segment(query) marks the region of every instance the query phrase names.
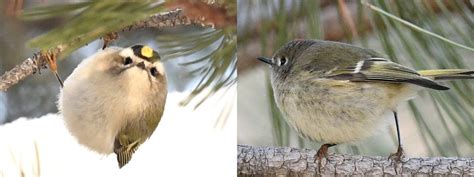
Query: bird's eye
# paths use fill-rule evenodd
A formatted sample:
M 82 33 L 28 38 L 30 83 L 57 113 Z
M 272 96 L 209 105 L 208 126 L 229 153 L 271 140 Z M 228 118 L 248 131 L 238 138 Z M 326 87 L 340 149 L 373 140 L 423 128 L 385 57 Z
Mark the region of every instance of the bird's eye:
M 158 75 L 158 71 L 155 67 L 151 67 L 153 68 L 150 68 L 150 74 L 155 77 Z
M 287 62 L 287 58 L 286 57 L 282 57 L 280 60 L 280 65 L 285 65 Z
M 277 58 L 276 59 L 275 63 L 277 66 L 281 66 L 286 64 L 287 62 L 287 58 L 285 57 L 279 57 Z
M 130 57 L 126 57 L 124 60 L 124 64 L 123 62 L 124 65 L 128 65 L 132 63 L 133 61 Z

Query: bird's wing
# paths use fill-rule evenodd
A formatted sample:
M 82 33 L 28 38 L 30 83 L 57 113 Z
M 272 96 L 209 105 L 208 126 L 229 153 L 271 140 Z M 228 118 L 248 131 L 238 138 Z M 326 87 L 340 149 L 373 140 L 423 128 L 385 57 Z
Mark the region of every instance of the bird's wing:
M 121 168 L 128 163 L 131 159 L 133 154 L 144 141 L 145 140 L 139 139 L 134 139 L 121 132 L 122 133 L 119 133 L 115 139 L 114 147 L 114 151 L 117 156 L 118 163 L 120 168 Z
M 356 65 L 343 68 L 337 68 L 328 72 L 325 78 L 329 78 L 339 80 L 348 80 L 356 82 L 370 82 L 370 81 L 401 83 L 408 83 L 415 84 L 421 86 L 438 90 L 446 90 L 450 88 L 438 84 L 431 80 L 422 76 L 417 72 L 409 68 L 393 62 L 383 58 L 371 58 L 357 62 Z

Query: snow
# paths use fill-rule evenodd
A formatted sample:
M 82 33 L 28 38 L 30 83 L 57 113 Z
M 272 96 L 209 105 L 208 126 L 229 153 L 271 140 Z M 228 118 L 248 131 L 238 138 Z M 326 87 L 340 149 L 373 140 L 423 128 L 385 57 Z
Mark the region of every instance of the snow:
M 175 92 L 169 93 L 164 115 L 158 127 L 150 139 L 143 144 L 134 155 L 131 161 L 121 169 L 118 168 L 115 154 L 107 155 L 98 154 L 77 143 L 75 139 L 69 133 L 63 123 L 61 115 L 53 113 L 34 119 L 21 118 L 13 122 L 0 126 L 0 176 L 23 176 L 162 176 L 234 176 L 236 171 L 236 131 L 237 121 L 236 115 L 237 103 L 236 85 L 235 85 L 226 92 L 222 89 L 203 103 L 200 107 L 194 110 L 194 104 L 184 107 L 178 105 L 189 93 Z M 227 121 L 223 126 L 219 123 L 225 119 L 219 118 L 227 107 L 229 111 Z

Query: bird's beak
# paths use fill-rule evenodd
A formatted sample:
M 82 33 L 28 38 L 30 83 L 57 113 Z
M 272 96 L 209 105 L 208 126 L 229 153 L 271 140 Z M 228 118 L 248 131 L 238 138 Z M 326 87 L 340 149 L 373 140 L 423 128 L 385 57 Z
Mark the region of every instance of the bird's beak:
M 136 66 L 142 69 L 145 69 L 145 63 L 143 62 L 139 62 L 141 63 L 136 64 Z
M 273 65 L 273 63 L 271 59 L 268 59 L 264 57 L 257 57 L 257 59 L 261 61 L 270 65 Z

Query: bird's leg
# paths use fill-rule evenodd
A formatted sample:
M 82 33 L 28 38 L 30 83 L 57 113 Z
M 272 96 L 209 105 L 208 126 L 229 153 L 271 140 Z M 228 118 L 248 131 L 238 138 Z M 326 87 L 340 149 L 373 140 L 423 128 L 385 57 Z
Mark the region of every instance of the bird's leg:
M 322 167 L 321 162 L 323 157 L 326 158 L 328 154 L 328 148 L 337 145 L 335 144 L 325 144 L 321 145 L 321 146 L 317 152 L 315 159 L 315 162 L 317 159 L 318 163 L 318 168 L 320 174 L 321 172 L 321 165 Z
M 393 159 L 400 162 L 402 157 L 404 154 L 403 148 L 401 147 L 401 143 L 400 130 L 398 120 L 397 112 L 393 112 L 395 120 L 397 132 L 398 144 L 397 152 L 392 154 L 391 154 L 389 158 L 392 159 Z
M 392 159 L 395 163 L 395 171 L 398 175 L 397 168 L 398 164 L 402 163 L 402 159 L 404 155 L 404 151 L 402 147 L 401 146 L 401 141 L 399 125 L 398 120 L 397 112 L 394 111 L 393 113 L 394 115 L 396 126 L 397 131 L 398 145 L 397 152 L 394 153 L 389 156 L 389 159 Z

